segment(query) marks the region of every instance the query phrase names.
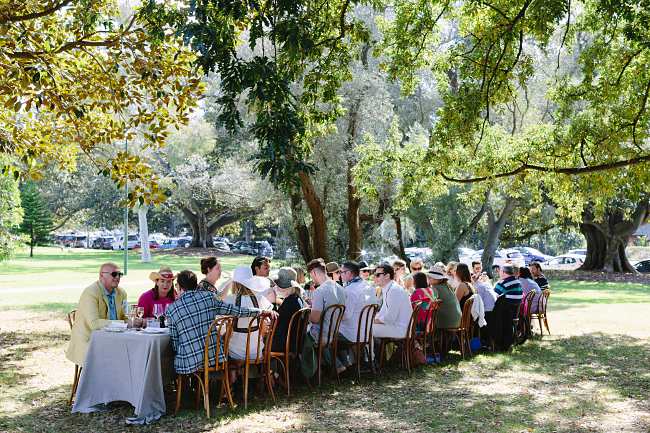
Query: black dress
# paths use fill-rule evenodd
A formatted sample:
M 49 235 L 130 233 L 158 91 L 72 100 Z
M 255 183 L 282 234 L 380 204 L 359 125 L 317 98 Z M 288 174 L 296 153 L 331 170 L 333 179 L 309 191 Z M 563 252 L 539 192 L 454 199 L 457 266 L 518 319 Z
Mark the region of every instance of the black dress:
M 284 352 L 288 333 L 290 320 L 294 313 L 305 307 L 304 301 L 296 294 L 292 294 L 284 299 L 278 310 L 278 321 L 272 345 L 272 351 L 277 352 Z M 295 352 L 295 337 L 296 335 L 295 330 L 292 334 L 291 350 Z

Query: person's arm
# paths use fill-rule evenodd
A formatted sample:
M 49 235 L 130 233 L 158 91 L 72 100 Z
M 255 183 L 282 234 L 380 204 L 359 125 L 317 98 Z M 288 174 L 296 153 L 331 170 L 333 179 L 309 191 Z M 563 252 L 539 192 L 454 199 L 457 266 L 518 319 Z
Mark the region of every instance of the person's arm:
M 312 308 L 310 313 L 309 320 L 312 323 L 319 323 L 321 318 L 322 311 L 324 310 L 324 305 L 323 292 L 320 288 L 313 291 L 312 304 Z
M 505 290 L 504 289 L 500 282 L 496 284 L 494 288 L 494 291 L 499 295 L 503 294 Z
M 392 324 L 396 322 L 399 312 L 399 299 L 400 293 L 397 288 L 393 288 L 388 294 L 389 298 L 386 299 L 386 303 L 391 307 L 386 309 L 381 320 L 384 323 Z
M 168 314 L 167 318 L 170 319 L 168 324 L 166 325 L 169 329 L 170 339 L 172 347 L 174 351 L 174 352 L 178 352 L 177 348 L 178 346 L 178 329 L 175 322 L 173 318 L 173 317 Z
M 466 289 L 466 285 L 464 283 L 460 283 L 456 288 L 455 290 L 455 294 L 458 301 L 460 302 L 463 297 L 465 294 Z
M 94 296 L 90 293 L 84 293 L 80 300 L 79 305 L 79 309 L 83 314 L 91 330 L 95 330 L 100 329 L 109 324 L 111 321 L 105 318 L 101 318 L 98 309 L 98 304 L 99 300 Z

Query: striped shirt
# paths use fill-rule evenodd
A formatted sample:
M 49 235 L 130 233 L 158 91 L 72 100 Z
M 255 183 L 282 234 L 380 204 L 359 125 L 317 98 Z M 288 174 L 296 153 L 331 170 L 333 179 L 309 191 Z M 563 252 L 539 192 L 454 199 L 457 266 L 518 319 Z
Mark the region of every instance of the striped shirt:
M 175 353 L 174 367 L 176 372 L 182 374 L 188 374 L 203 369 L 205 341 L 208 328 L 217 315 L 229 315 L 243 317 L 250 317 L 259 314 L 261 310 L 253 308 L 238 307 L 234 305 L 225 303 L 215 298 L 212 292 L 204 290 L 185 291 L 175 302 L 168 307 L 165 314 L 169 324 L 171 343 Z M 216 342 L 210 345 L 211 349 L 210 358 L 210 366 L 214 365 Z M 219 362 L 225 360 L 225 355 L 220 347 Z
M 518 279 L 514 276 L 510 276 L 498 282 L 495 286 L 495 292 L 500 295 L 504 295 L 508 302 L 513 303 L 520 303 L 523 297 L 523 293 L 522 288 Z

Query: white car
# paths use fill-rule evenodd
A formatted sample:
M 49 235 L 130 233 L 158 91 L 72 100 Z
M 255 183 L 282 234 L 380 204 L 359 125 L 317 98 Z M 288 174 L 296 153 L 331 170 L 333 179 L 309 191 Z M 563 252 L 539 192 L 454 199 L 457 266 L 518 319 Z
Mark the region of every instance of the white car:
M 227 244 L 226 242 L 220 241 L 216 241 L 218 242 L 214 242 L 214 247 L 218 250 L 224 252 L 230 252 L 230 248 Z
M 584 256 L 573 254 L 565 254 L 553 258 L 543 263 L 543 269 L 558 270 L 574 270 L 580 267 L 584 262 Z
M 587 249 L 572 249 L 574 250 L 570 250 L 565 254 L 568 255 L 574 255 L 583 257 L 583 261 L 584 261 L 584 257 L 586 257 L 587 253 Z
M 496 250 L 494 256 L 492 265 L 500 265 L 498 266 L 511 265 L 521 267 L 525 267 L 525 260 L 523 256 L 519 251 L 511 249 L 503 249 L 501 250 Z M 481 261 L 483 250 L 478 250 L 473 255 L 460 257 L 460 262 L 468 265 L 471 269 L 471 263 L 474 261 Z
M 134 248 L 139 242 L 139 237 L 136 233 L 136 235 L 128 235 L 127 243 L 127 247 L 129 250 Z M 123 236 L 120 236 L 114 241 L 112 246 L 113 250 L 123 250 L 124 248 L 124 240 Z

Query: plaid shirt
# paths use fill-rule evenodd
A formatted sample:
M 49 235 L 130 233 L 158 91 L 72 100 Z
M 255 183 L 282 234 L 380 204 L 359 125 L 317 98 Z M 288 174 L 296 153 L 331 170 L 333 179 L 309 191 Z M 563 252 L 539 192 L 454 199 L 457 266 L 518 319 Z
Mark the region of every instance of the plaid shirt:
M 209 326 L 217 315 L 229 315 L 243 317 L 250 317 L 259 314 L 261 310 L 253 308 L 238 307 L 234 305 L 225 303 L 215 298 L 213 293 L 201 290 L 185 291 L 180 297 L 166 309 L 166 318 L 168 319 L 172 346 L 176 354 L 174 362 L 175 372 L 182 374 L 189 374 L 203 368 L 205 340 Z M 214 366 L 216 343 L 211 343 L 210 366 Z M 219 362 L 225 360 L 225 356 L 221 347 L 219 355 Z

